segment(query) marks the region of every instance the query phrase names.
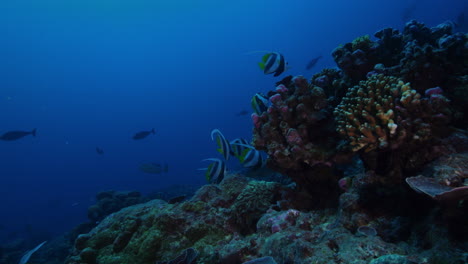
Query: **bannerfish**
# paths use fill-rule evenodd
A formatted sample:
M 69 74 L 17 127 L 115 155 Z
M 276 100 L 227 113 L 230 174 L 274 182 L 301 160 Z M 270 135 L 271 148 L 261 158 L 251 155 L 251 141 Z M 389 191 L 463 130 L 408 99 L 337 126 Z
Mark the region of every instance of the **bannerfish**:
M 265 163 L 261 154 L 260 151 L 254 149 L 250 149 L 245 155 L 241 156 L 240 160 L 242 165 L 247 168 L 256 169 L 262 168 L 265 164 Z
M 8 141 L 12 141 L 20 139 L 28 135 L 36 136 L 36 129 L 33 129 L 33 130 L 29 132 L 27 131 L 11 131 L 7 132 L 0 137 L 1 140 Z
M 316 57 L 309 61 L 309 62 L 306 67 L 306 70 L 309 70 L 313 68 L 322 57 L 323 56 L 320 56 Z
M 265 96 L 259 93 L 256 93 L 253 97 L 251 101 L 251 105 L 254 111 L 257 115 L 261 115 L 263 112 L 267 111 L 268 107 L 270 104 L 270 103 L 269 99 Z
M 246 139 L 241 138 L 237 138 L 230 142 L 231 147 L 231 151 L 230 154 L 238 158 L 243 155 L 246 150 L 247 149 L 248 151 L 248 148 L 238 144 L 248 145 L 249 144 Z
M 226 161 L 229 159 L 230 151 L 230 145 L 229 143 L 224 136 L 218 129 L 214 129 L 211 133 L 211 138 L 213 141 L 215 136 L 216 138 L 216 142 L 218 146 L 218 147 L 217 151 L 221 153 Z
M 96 151 L 99 155 L 103 155 L 104 153 L 103 149 L 102 149 L 98 147 L 96 147 Z
M 143 172 L 151 174 L 156 174 L 167 173 L 168 171 L 168 166 L 166 163 L 163 167 L 161 164 L 157 163 L 147 163 L 139 165 L 141 166 L 138 168 Z
M 214 161 L 206 168 L 202 168 L 197 170 L 206 170 L 206 171 L 205 175 L 208 182 L 218 184 L 222 181 L 225 175 L 226 169 L 226 167 L 225 162 L 219 159 L 215 158 L 209 158 L 202 161 Z
M 134 140 L 138 140 L 143 139 L 150 135 L 151 134 L 155 134 L 155 132 L 154 127 L 152 130 L 148 131 L 143 131 L 136 133 L 133 137 Z
M 253 169 L 258 169 L 264 167 L 265 163 L 261 154 L 260 151 L 257 150 L 252 146 L 248 144 L 238 143 L 233 143 L 233 145 L 238 146 L 244 147 L 245 148 L 242 154 L 238 157 L 240 162 L 243 166 L 243 167 Z
M 282 54 L 275 52 L 271 52 L 266 54 L 262 57 L 262 61 L 258 63 L 260 68 L 263 70 L 264 74 L 270 74 L 274 73 L 275 78 L 276 77 L 283 73 L 286 69 L 287 62 L 286 62 L 284 57 Z

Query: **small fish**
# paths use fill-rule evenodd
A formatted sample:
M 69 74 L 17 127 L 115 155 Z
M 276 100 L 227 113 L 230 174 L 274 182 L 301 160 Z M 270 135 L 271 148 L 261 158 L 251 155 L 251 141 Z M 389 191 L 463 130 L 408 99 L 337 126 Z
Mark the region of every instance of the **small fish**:
M 269 99 L 265 96 L 259 93 L 256 93 L 253 97 L 251 101 L 251 105 L 254 111 L 257 115 L 261 115 L 263 112 L 267 111 L 268 107 L 270 104 L 270 103 Z
M 313 68 L 322 57 L 323 56 L 320 56 L 316 57 L 309 61 L 309 62 L 306 67 L 306 70 L 309 70 Z
M 150 135 L 151 134 L 155 134 L 155 132 L 154 127 L 152 130 L 148 131 L 143 131 L 136 133 L 133 137 L 134 140 L 138 140 L 143 139 Z
M 247 148 L 239 144 L 247 145 L 249 144 L 246 139 L 241 138 L 237 138 L 230 142 L 231 147 L 231 151 L 230 154 L 238 158 L 244 154 L 244 151 L 249 148 Z
M 287 62 L 286 62 L 284 57 L 282 54 L 275 52 L 271 52 L 266 54 L 262 57 L 262 61 L 258 63 L 260 68 L 263 70 L 264 74 L 270 74 L 274 73 L 274 77 L 276 77 L 283 73 L 286 69 Z
M 0 137 L 0 140 L 11 141 L 17 140 L 24 137 L 28 135 L 36 136 L 36 129 L 33 129 L 33 130 L 29 132 L 25 131 L 11 131 L 7 132 Z
M 99 155 L 103 155 L 104 153 L 103 149 L 102 149 L 98 147 L 96 147 L 96 151 Z
M 245 110 L 242 110 L 235 115 L 239 116 L 244 116 L 248 114 L 249 112 L 248 111 L 244 109 Z
M 202 161 L 214 161 L 206 168 L 202 168 L 197 170 L 206 170 L 206 171 L 205 175 L 208 182 L 218 184 L 222 181 L 225 175 L 226 171 L 226 167 L 225 162 L 219 159 L 215 158 L 209 158 Z
M 214 129 L 211 133 L 211 138 L 213 141 L 215 136 L 216 138 L 216 142 L 218 146 L 218 147 L 217 151 L 221 153 L 226 161 L 229 159 L 230 149 L 230 145 L 229 143 L 224 136 L 218 129 Z

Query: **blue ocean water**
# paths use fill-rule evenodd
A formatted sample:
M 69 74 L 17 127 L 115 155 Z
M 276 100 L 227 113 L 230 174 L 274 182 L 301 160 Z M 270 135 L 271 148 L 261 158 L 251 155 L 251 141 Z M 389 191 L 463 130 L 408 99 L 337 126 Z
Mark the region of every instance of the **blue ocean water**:
M 86 209 L 95 202 L 95 193 L 104 190 L 136 190 L 145 193 L 175 184 L 205 184 L 205 176 L 196 169 L 207 165 L 199 161 L 209 157 L 217 157 L 216 144 L 210 138 L 211 129 L 219 128 L 228 139 L 243 137 L 250 140 L 252 127 L 250 115 L 237 115 L 242 109 L 251 112 L 250 99 L 257 92 L 267 92 L 286 74 L 310 76 L 323 68 L 336 66 L 330 54 L 337 45 L 386 27 L 401 29 L 408 19 L 416 19 L 430 26 L 454 19 L 467 8 L 464 0 L 367 1 L 245 0 L 234 1 L 184 0 L 159 1 L 137 0 L 64 1 L 52 0 L 37 1 L 0 1 L 0 134 L 13 130 L 31 130 L 37 127 L 37 136 L 9 142 L 0 140 L 0 242 L 15 232 L 21 236 L 25 229 L 39 233 L 59 234 L 86 220 Z M 264 75 L 257 65 L 263 55 L 251 51 L 279 51 L 286 57 L 291 68 L 281 76 Z M 166 162 L 170 165 L 168 174 L 153 175 L 140 172 L 137 167 L 144 162 Z M 131 140 L 134 132 L 156 129 L 156 134 L 139 141 Z M 305 69 L 309 59 L 322 55 L 321 59 L 311 71 Z M 95 147 L 104 149 L 104 155 L 97 155 Z

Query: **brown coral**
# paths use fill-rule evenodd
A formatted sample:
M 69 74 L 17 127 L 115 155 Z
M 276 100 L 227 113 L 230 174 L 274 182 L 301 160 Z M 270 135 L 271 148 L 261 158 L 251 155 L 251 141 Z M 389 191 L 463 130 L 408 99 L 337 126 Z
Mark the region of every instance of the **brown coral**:
M 372 76 L 366 81 L 361 81 L 358 85 L 351 88 L 335 110 L 337 125 L 337 131 L 348 140 L 354 151 L 363 150 L 367 152 L 375 150 L 398 149 L 403 143 L 423 143 L 434 136 L 434 127 L 448 121 L 449 112 L 446 108 L 448 100 L 439 94 L 423 99 L 421 95 L 411 88 L 409 83 L 405 83 L 397 78 L 380 74 Z

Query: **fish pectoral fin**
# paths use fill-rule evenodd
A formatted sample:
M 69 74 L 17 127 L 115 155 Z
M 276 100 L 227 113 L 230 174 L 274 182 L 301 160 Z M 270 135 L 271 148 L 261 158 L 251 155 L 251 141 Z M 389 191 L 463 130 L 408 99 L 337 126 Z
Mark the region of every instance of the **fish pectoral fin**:
M 265 64 L 263 62 L 259 62 L 258 64 L 261 69 L 264 70 L 265 68 Z

